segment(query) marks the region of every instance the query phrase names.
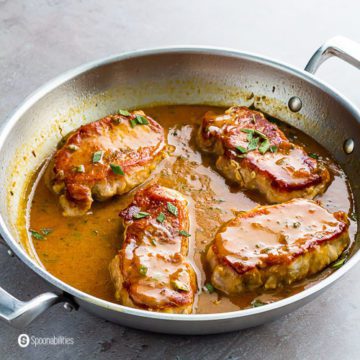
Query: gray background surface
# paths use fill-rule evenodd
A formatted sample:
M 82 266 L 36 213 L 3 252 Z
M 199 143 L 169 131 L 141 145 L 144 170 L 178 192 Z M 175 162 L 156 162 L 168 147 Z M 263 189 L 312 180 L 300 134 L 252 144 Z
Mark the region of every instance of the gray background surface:
M 258 53 L 284 61 L 302 68 L 315 49 L 326 39 L 340 33 L 360 42 L 360 1 L 297 1 L 203 1 L 189 0 L 175 1 L 164 0 L 132 1 L 64 1 L 56 0 L 40 1 L 0 0 L 0 121 L 31 92 L 43 83 L 62 72 L 85 62 L 132 49 L 178 44 L 197 44 L 229 47 Z M 161 335 L 143 332 L 114 325 L 81 311 L 68 313 L 59 305 L 54 307 L 24 331 L 37 337 L 60 336 L 73 337 L 75 344 L 71 346 L 44 346 L 21 349 L 17 344 L 17 337 L 21 332 L 0 323 L 0 359 L 113 359 L 356 359 L 360 359 L 360 266 L 357 267 L 316 300 L 295 312 L 274 322 L 249 330 L 227 334 L 198 337 Z M 48 285 L 16 259 L 8 257 L 4 248 L 0 248 L 1 286 L 24 300 L 49 289 Z M 337 60 L 331 60 L 318 71 L 319 76 L 341 91 L 360 107 L 360 72 Z

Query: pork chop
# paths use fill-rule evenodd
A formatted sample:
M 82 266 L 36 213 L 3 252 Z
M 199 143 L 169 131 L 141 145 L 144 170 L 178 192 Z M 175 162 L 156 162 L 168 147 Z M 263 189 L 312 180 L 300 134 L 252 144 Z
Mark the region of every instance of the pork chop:
M 266 119 L 262 113 L 243 107 L 231 107 L 222 116 L 209 112 L 205 114 L 197 137 L 198 144 L 203 151 L 213 153 L 217 155 L 216 167 L 226 178 L 239 184 L 244 189 L 255 189 L 265 196 L 266 200 L 271 203 L 278 203 L 299 197 L 312 199 L 318 194 L 323 192 L 330 180 L 329 172 L 321 163 L 307 154 L 302 147 L 291 143 L 277 126 Z
M 110 272 L 116 291 L 115 296 L 123 305 L 160 312 L 179 313 L 191 313 L 195 294 L 197 289 L 195 272 L 186 258 L 188 252 L 189 226 L 189 218 L 186 199 L 177 191 L 156 185 L 152 185 L 137 192 L 132 203 L 120 214 L 123 219 L 125 227 L 124 241 L 121 249 L 110 265 Z
M 348 223 L 346 214 L 340 211 L 332 214 L 311 200 L 301 199 L 294 199 L 289 202 L 277 205 L 258 207 L 247 212 L 242 212 L 221 227 L 207 253 L 207 257 L 212 273 L 211 277 L 213 286 L 228 294 L 238 294 L 258 288 L 273 289 L 290 284 L 320 271 L 337 259 L 349 244 Z
M 166 147 L 163 128 L 154 120 L 140 111 L 129 112 L 121 110 L 119 114 L 111 115 L 97 121 L 82 126 L 71 134 L 62 146 L 55 154 L 47 169 L 46 181 L 50 189 L 60 195 L 59 200 L 65 216 L 77 216 L 85 214 L 91 207 L 93 200 L 104 201 L 116 195 L 120 195 L 129 191 L 146 180 L 157 165 L 166 155 Z

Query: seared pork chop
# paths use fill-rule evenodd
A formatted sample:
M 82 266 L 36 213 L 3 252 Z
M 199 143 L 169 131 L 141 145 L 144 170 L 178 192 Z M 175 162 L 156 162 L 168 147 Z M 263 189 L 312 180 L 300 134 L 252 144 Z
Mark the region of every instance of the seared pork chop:
M 213 286 L 228 294 L 238 294 L 258 288 L 271 289 L 290 284 L 318 272 L 337 259 L 349 244 L 348 223 L 346 214 L 340 211 L 332 214 L 311 200 L 301 199 L 294 199 L 289 202 L 277 205 L 259 207 L 247 212 L 242 212 L 221 227 L 207 253 L 207 259 L 210 265 L 212 273 L 211 277 Z
M 116 289 L 116 298 L 124 305 L 160 312 L 179 313 L 191 313 L 197 287 L 195 273 L 192 267 L 186 259 L 188 251 L 189 223 L 189 218 L 186 199 L 177 191 L 156 185 L 152 185 L 137 192 L 132 203 L 120 214 L 124 220 L 125 230 L 123 245 L 119 253 L 110 264 L 110 273 Z
M 216 115 L 210 112 L 205 114 L 197 138 L 198 144 L 203 151 L 210 152 L 217 155 L 216 168 L 230 180 L 240 184 L 244 189 L 255 189 L 262 193 L 270 203 L 278 203 L 287 201 L 293 198 L 300 197 L 312 199 L 318 194 L 324 191 L 330 179 L 329 172 L 316 159 L 309 157 L 302 147 L 292 144 L 278 127 L 266 119 L 262 113 L 243 107 L 232 107 L 222 115 Z
M 111 115 L 97 121 L 82 126 L 68 137 L 64 144 L 55 154 L 47 170 L 46 177 L 48 186 L 56 193 L 60 195 L 59 201 L 64 211 L 64 216 L 76 216 L 85 214 L 91 207 L 93 200 L 103 201 L 117 195 L 123 194 L 129 191 L 146 180 L 159 162 L 166 156 L 166 147 L 163 128 L 155 121 L 141 111 L 135 111 L 131 113 L 121 110 L 119 115 Z

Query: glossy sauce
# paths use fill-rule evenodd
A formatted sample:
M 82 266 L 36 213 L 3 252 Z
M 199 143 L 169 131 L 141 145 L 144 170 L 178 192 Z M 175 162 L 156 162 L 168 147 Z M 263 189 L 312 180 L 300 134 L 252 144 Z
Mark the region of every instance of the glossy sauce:
M 262 264 L 271 265 L 288 263 L 296 257 L 308 251 L 314 246 L 341 236 L 347 230 L 347 224 L 339 213 L 332 214 L 311 201 L 303 199 L 296 199 L 286 203 L 264 208 L 259 208 L 247 213 L 240 213 L 223 228 L 215 237 L 215 244 L 218 255 L 225 257 L 229 263 L 233 265 L 240 274 Z
M 171 189 L 165 188 L 153 183 L 137 192 L 134 200 L 128 208 L 120 213 L 125 222 L 124 244 L 120 256 L 122 260 L 122 276 L 119 276 L 119 263 L 112 267 L 112 272 L 116 283 L 120 282 L 119 287 L 123 287 L 122 281 L 127 284 L 127 289 L 119 291 L 119 299 L 124 294 L 125 302 L 129 293 L 133 302 L 140 306 L 155 308 L 165 308 L 172 304 L 178 309 L 186 307 L 189 313 L 197 290 L 195 272 L 187 261 L 188 245 L 189 217 L 187 201 L 181 194 Z M 139 219 L 133 216 L 141 213 L 147 215 Z M 169 211 L 169 204 L 173 205 L 172 212 Z M 161 213 L 163 219 L 157 220 Z M 185 232 L 186 236 L 179 232 Z
M 265 302 L 274 301 L 298 292 L 325 277 L 333 270 L 328 268 L 316 276 L 288 288 L 262 293 L 249 293 L 232 299 L 216 292 L 209 294 L 201 289 L 207 281 L 207 269 L 204 261 L 205 253 L 215 234 L 222 224 L 234 217 L 234 211 L 250 210 L 258 204 L 265 204 L 264 199 L 256 193 L 240 190 L 236 185 L 230 184 L 215 170 L 213 157 L 201 154 L 197 149 L 195 143 L 195 134 L 203 114 L 210 110 L 220 114 L 225 109 L 207 106 L 160 106 L 143 110 L 158 121 L 166 130 L 169 144 L 174 145 L 176 149 L 173 154 L 162 162 L 148 180 L 179 191 L 188 199 L 191 220 L 190 231 L 193 235 L 189 240 L 189 257 L 197 269 L 198 277 L 199 295 L 193 312 L 202 313 L 211 313 L 231 311 L 249 307 L 255 298 Z M 122 237 L 121 219 L 117 214 L 132 202 L 133 192 L 103 203 L 94 202 L 90 214 L 77 218 L 63 217 L 56 196 L 47 189 L 41 172 L 34 184 L 34 194 L 28 216 L 30 229 L 41 233 L 41 229 L 52 229 L 50 233 L 39 240 L 29 237 L 40 261 L 48 271 L 65 282 L 85 292 L 110 301 L 116 302 L 108 268 L 110 262 L 120 249 Z M 304 146 L 308 152 L 318 154 L 332 173 L 333 179 L 325 194 L 316 198 L 331 212 L 341 210 L 349 213 L 353 213 L 352 196 L 343 171 L 330 158 L 328 153 L 309 137 L 297 130 L 286 125 L 280 125 L 286 136 L 295 143 Z M 350 234 L 352 241 L 356 232 L 356 225 L 352 220 L 350 228 Z

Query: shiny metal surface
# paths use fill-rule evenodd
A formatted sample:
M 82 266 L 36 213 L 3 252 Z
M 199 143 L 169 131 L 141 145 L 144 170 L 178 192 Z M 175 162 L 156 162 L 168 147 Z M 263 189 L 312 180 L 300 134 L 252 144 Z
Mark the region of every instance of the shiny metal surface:
M 5 289 L 0 288 L 0 319 L 17 328 L 22 328 L 26 326 L 34 320 L 38 316 L 51 306 L 61 301 L 61 297 L 55 294 L 48 292 L 40 295 L 27 302 L 23 302 L 17 299 L 4 290 Z
M 305 70 L 313 74 L 314 74 L 322 63 L 328 59 L 334 56 L 339 58 L 360 69 L 360 45 L 357 43 L 347 38 L 340 36 L 338 36 L 330 39 L 321 46 L 314 54 L 309 61 L 305 68 Z
M 300 98 L 296 96 L 294 96 L 290 98 L 288 104 L 289 109 L 293 112 L 299 112 L 301 110 L 302 106 L 302 102 Z
M 330 276 L 314 286 L 286 299 L 262 307 L 220 314 L 197 314 L 187 315 L 155 313 L 125 307 L 96 298 L 71 287 L 48 273 L 21 245 L 17 228 L 19 224 L 18 216 L 23 194 L 32 172 L 51 152 L 61 136 L 84 122 L 83 113 L 88 121 L 94 120 L 121 107 L 139 107 L 151 104 L 202 104 L 207 103 L 227 106 L 237 103 L 255 106 L 271 115 L 276 116 L 309 133 L 332 153 L 342 165 L 352 183 L 356 185 L 359 169 L 359 151 L 356 147 L 351 155 L 345 155 L 342 149 L 343 139 L 352 137 L 357 143 L 360 139 L 360 111 L 332 88 L 305 72 L 263 57 L 226 49 L 189 47 L 159 49 L 134 52 L 88 64 L 60 76 L 37 91 L 24 102 L 7 121 L 0 134 L 0 180 L 3 185 L 0 191 L 0 228 L 2 236 L 16 255 L 34 271 L 58 288 L 72 295 L 80 306 L 111 321 L 142 329 L 168 333 L 189 334 L 205 334 L 223 332 L 255 326 L 287 313 L 310 301 L 327 287 L 347 272 L 360 258 L 360 254 L 357 247 L 346 264 Z M 303 106 L 300 112 L 294 113 L 287 108 L 288 99 L 295 95 L 302 99 Z M 356 191 L 355 200 L 360 202 L 360 194 Z M 4 297 L 0 295 L 0 302 L 4 304 Z M 36 151 L 36 157 L 30 155 L 32 151 Z
M 347 139 L 344 141 L 344 145 L 343 147 L 346 154 L 351 154 L 353 152 L 355 144 L 353 139 L 349 138 L 351 139 Z

